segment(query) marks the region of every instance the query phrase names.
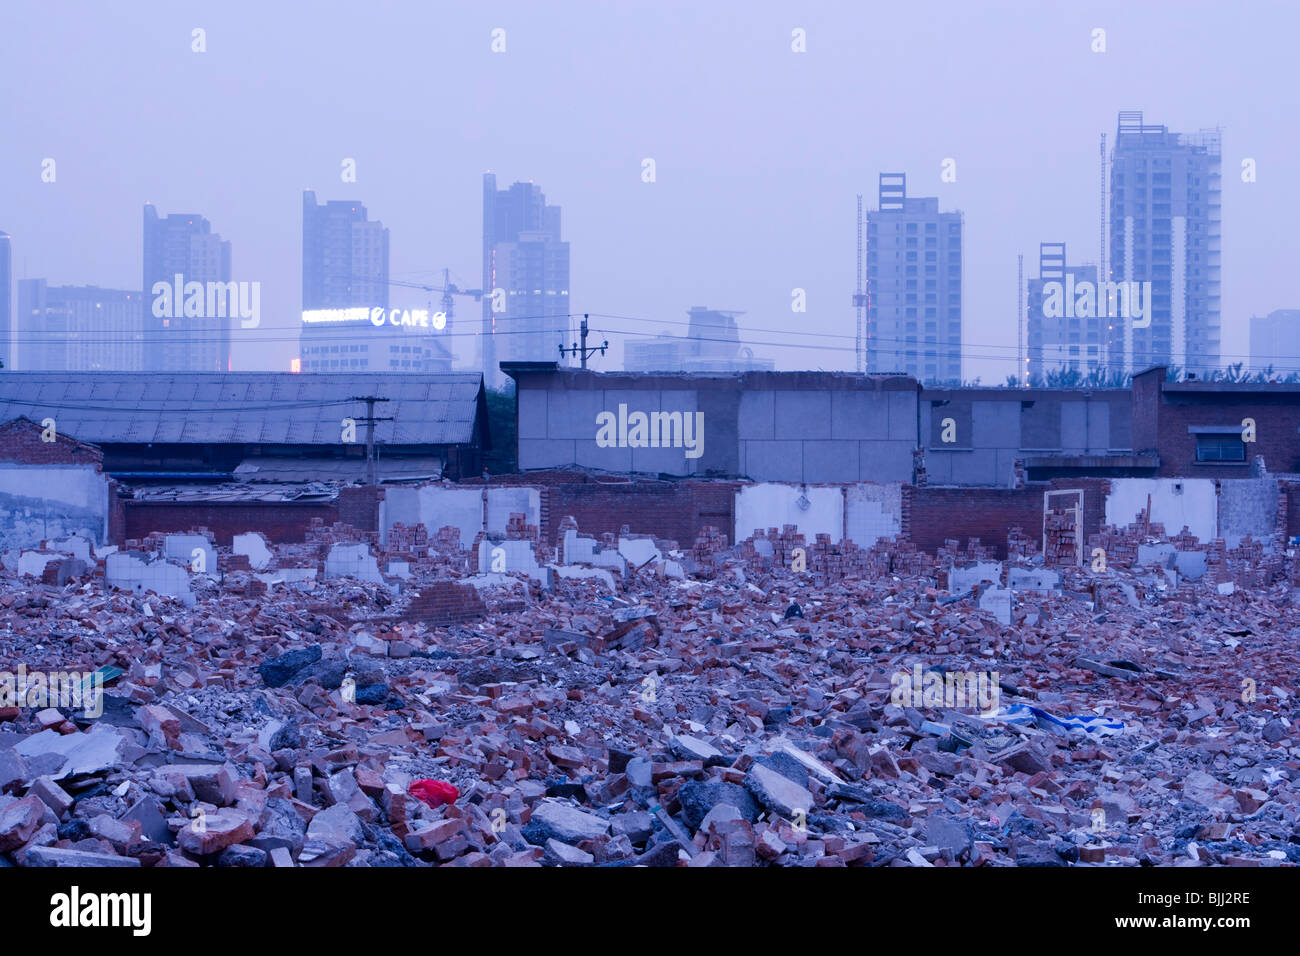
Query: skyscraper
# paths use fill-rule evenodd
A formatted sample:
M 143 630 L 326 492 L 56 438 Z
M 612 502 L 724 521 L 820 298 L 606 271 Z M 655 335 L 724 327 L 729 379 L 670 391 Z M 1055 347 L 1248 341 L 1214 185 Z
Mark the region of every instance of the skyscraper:
M 231 244 L 212 231 L 210 222 L 198 214 L 173 214 L 161 219 L 153 205 L 146 202 L 143 212 L 143 290 L 145 307 L 144 369 L 154 371 L 228 371 L 230 367 L 232 318 L 207 307 L 218 297 L 211 294 L 211 283 L 229 284 L 231 277 Z M 201 306 L 187 291 L 183 302 L 172 290 L 185 290 L 193 282 L 203 286 Z
M 752 349 L 741 345 L 739 327 L 736 318 L 744 312 L 717 310 L 695 305 L 688 312 L 688 330 L 686 336 L 624 337 L 624 367 L 626 371 L 645 372 L 652 371 L 723 372 L 757 370 L 771 370 L 774 366 L 773 360 L 755 358 Z
M 1085 375 L 1105 365 L 1106 325 L 1113 320 L 1104 315 L 1105 310 L 1095 306 L 1097 268 L 1093 266 L 1067 266 L 1065 243 L 1040 243 L 1039 278 L 1029 280 L 1027 324 L 1028 340 L 1028 375 L 1031 382 L 1042 381 L 1049 371 L 1073 370 Z M 1076 290 L 1082 291 L 1086 285 L 1093 286 L 1088 299 L 1081 302 Z M 1077 306 L 1091 302 L 1083 309 Z
M 13 328 L 11 310 L 12 260 L 11 237 L 6 233 L 0 230 L 0 329 L 2 329 L 6 346 L 5 354 L 0 357 L 5 367 L 13 368 L 14 344 L 16 340 L 16 333 Z
M 561 240 L 561 208 L 547 204 L 541 189 L 533 183 L 516 182 L 507 190 L 497 190 L 495 174 L 485 173 L 483 183 L 483 293 L 480 353 L 486 386 L 497 387 L 503 379 L 498 365 L 502 361 L 560 361 L 558 346 L 569 344 L 570 244 Z
M 1220 364 L 1220 323 L 1221 135 L 1218 129 L 1192 134 L 1170 133 L 1165 125 L 1145 125 L 1141 111 L 1119 112 L 1117 135 L 1110 162 L 1109 213 L 1109 280 L 1152 284 L 1148 314 L 1137 320 L 1112 321 L 1109 365 L 1136 372 L 1156 364 L 1179 367 L 1202 375 Z
M 1290 309 L 1273 310 L 1266 316 L 1252 316 L 1250 320 L 1250 365 L 1252 370 L 1259 372 L 1272 367 L 1283 377 L 1300 366 L 1300 310 Z
M 313 190 L 303 191 L 302 310 L 299 352 L 302 372 L 351 371 L 365 370 L 426 371 L 450 365 L 450 354 L 441 341 L 429 336 L 401 337 L 401 327 L 387 322 L 389 303 L 389 232 L 382 222 L 369 219 L 365 205 L 353 200 L 332 200 L 320 205 Z M 372 313 L 380 319 L 378 325 L 371 322 Z
M 959 382 L 961 378 L 962 312 L 962 215 L 959 211 L 939 213 L 938 198 L 907 198 L 905 173 L 880 174 L 878 208 L 867 213 L 865 343 L 866 371 L 874 373 L 903 372 L 926 382 Z
M 95 287 L 49 286 L 45 279 L 25 279 L 18 282 L 18 302 L 15 337 L 20 342 L 15 367 L 25 371 L 140 371 L 143 363 L 144 298 L 139 291 L 112 290 Z
M 303 192 L 303 311 L 322 309 L 342 309 L 354 307 L 389 308 L 389 232 L 379 220 L 369 220 L 366 207 L 358 201 L 334 200 L 319 205 L 313 190 Z

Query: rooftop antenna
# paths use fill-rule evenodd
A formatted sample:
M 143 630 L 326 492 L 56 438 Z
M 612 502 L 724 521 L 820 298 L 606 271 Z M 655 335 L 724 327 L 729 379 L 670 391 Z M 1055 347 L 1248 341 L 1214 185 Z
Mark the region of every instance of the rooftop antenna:
M 1023 265 L 1023 254 L 1018 254 L 1018 272 L 1016 304 L 1018 348 L 1018 368 L 1017 373 L 1021 378 L 1021 383 L 1023 387 L 1028 387 L 1028 360 L 1025 354 L 1025 343 L 1024 339 L 1025 329 Z
M 855 356 L 857 372 L 862 375 L 866 370 L 864 347 L 865 331 L 865 315 L 866 297 L 863 285 L 864 273 L 863 214 L 863 195 L 857 194 L 857 262 L 856 292 L 853 297 L 853 303 L 856 311 L 855 320 L 856 347 Z

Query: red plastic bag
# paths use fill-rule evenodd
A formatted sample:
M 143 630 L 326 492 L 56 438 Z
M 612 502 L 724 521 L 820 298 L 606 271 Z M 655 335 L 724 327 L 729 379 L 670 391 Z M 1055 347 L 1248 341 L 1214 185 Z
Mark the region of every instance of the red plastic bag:
M 453 804 L 459 795 L 458 790 L 452 785 L 443 781 L 428 779 L 421 779 L 411 783 L 408 792 L 429 806 L 434 808 L 446 804 Z

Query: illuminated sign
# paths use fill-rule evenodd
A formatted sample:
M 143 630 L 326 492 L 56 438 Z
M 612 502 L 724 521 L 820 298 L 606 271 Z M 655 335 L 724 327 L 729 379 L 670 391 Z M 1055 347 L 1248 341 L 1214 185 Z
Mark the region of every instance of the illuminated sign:
M 446 314 L 442 312 L 431 313 L 424 309 L 392 309 L 355 307 L 344 309 L 309 310 L 302 313 L 302 321 L 306 324 L 316 324 L 346 322 L 360 322 L 368 320 L 376 327 L 387 325 L 398 327 L 444 329 L 446 325 Z

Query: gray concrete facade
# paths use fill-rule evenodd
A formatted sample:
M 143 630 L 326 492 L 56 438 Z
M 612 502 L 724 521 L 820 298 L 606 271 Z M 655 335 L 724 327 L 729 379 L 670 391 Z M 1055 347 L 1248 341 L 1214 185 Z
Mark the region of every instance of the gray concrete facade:
M 919 432 L 924 446 L 928 484 L 941 485 L 1013 487 L 1015 461 L 1044 457 L 1064 458 L 1068 456 L 1101 458 L 1129 455 L 1132 444 L 1131 416 L 1132 396 L 1128 389 L 1060 390 L 1013 388 L 965 388 L 957 389 L 923 389 L 919 404 Z
M 752 372 L 722 375 L 606 373 L 556 368 L 550 363 L 502 365 L 518 384 L 518 463 L 521 471 L 573 465 L 616 472 L 698 476 L 737 476 L 759 481 L 800 482 L 907 482 L 913 479 L 913 452 L 917 445 L 917 382 L 907 377 L 814 372 Z M 621 414 L 630 419 L 633 413 L 690 415 L 703 424 L 703 439 L 691 457 L 685 442 L 673 442 L 670 447 L 641 447 L 630 431 L 599 439 L 601 414 L 607 423 Z

